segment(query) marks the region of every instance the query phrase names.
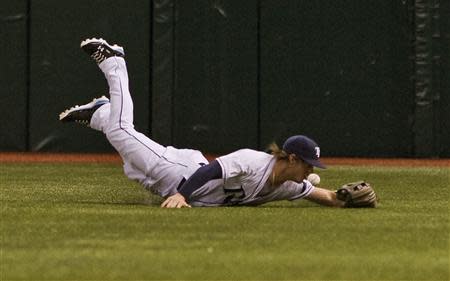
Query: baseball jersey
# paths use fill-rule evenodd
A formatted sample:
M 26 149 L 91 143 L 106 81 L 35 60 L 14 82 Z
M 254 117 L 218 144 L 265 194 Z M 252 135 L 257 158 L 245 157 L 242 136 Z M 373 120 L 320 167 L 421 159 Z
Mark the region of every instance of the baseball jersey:
M 313 191 L 314 187 L 307 180 L 300 183 L 291 181 L 287 181 L 280 185 L 276 186 L 272 186 L 268 180 L 272 173 L 272 169 L 276 161 L 275 157 L 267 153 L 248 149 L 242 149 L 230 154 L 217 158 L 222 170 L 222 178 L 209 181 L 198 189 L 193 192 L 190 198 L 190 204 L 193 206 L 221 206 L 244 205 L 259 205 L 267 202 L 281 200 L 293 200 L 305 197 Z

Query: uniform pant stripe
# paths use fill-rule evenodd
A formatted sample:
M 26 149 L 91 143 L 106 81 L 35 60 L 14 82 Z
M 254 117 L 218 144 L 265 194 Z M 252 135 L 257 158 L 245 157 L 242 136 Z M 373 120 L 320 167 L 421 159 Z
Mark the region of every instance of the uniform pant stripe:
M 170 161 L 161 155 L 157 153 L 143 142 L 136 137 L 135 135 L 128 131 L 122 126 L 122 122 L 123 108 L 124 104 L 122 83 L 120 75 L 116 76 L 119 78 L 119 82 L 121 94 L 120 98 L 121 98 L 120 110 L 119 119 L 119 128 L 131 137 L 148 149 L 158 157 L 163 159 L 170 163 L 180 165 L 184 167 L 187 167 L 187 165 Z M 115 70 L 117 74 L 117 67 Z

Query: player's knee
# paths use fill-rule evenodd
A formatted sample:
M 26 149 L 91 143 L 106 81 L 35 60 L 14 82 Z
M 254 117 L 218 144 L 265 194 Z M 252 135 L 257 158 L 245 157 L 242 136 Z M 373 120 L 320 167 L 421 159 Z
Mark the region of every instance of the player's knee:
M 123 130 L 118 126 L 108 126 L 105 131 L 106 136 L 110 141 L 113 140 L 122 138 L 119 136 L 123 134 L 124 134 Z

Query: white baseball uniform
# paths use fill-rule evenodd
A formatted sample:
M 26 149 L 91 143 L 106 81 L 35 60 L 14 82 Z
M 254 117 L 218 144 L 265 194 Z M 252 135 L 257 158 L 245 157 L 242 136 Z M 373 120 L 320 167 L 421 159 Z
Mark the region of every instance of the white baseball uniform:
M 306 180 L 301 183 L 297 183 L 292 181 L 287 181 L 280 185 L 276 186 L 271 185 L 269 178 L 272 174 L 272 170 L 276 160 L 274 156 L 266 153 L 249 149 L 242 149 L 216 159 L 222 168 L 222 179 L 211 180 L 201 187 L 192 193 L 189 203 L 193 206 L 212 206 L 235 205 L 257 205 L 273 201 L 282 200 L 293 200 L 302 198 L 308 195 L 313 191 L 314 187 Z
M 177 149 L 171 146 L 165 147 L 153 141 L 143 134 L 136 131 L 133 124 L 133 104 L 128 85 L 128 77 L 125 60 L 120 57 L 110 57 L 98 65 L 106 77 L 109 86 L 110 104 L 102 105 L 93 115 L 90 123 L 91 127 L 104 133 L 109 141 L 122 157 L 124 164 L 124 173 L 131 179 L 139 181 L 145 188 L 160 196 L 165 197 L 175 194 L 183 179 L 188 179 L 201 165 L 209 163 L 200 151 L 188 149 Z M 307 181 L 300 183 L 289 181 L 275 187 L 271 185 L 268 179 L 271 174 L 275 159 L 272 155 L 262 152 L 247 149 L 243 149 L 217 159 L 222 169 L 222 179 L 211 180 L 193 192 L 190 198 L 190 205 L 195 206 L 250 205 L 256 205 L 277 200 L 292 200 L 302 198 L 310 194 L 314 187 Z
M 158 195 L 165 197 L 175 194 L 178 186 L 183 179 L 188 177 L 200 167 L 200 163 L 209 163 L 200 151 L 185 149 L 177 149 L 171 146 L 165 147 L 153 141 L 143 134 L 136 131 L 133 124 L 133 104 L 128 85 L 128 75 L 125 60 L 120 57 L 110 57 L 98 65 L 106 77 L 109 86 L 110 104 L 102 105 L 93 115 L 90 124 L 92 128 L 104 132 L 109 141 L 122 157 L 124 164 L 124 173 L 131 179 L 139 181 L 145 188 Z

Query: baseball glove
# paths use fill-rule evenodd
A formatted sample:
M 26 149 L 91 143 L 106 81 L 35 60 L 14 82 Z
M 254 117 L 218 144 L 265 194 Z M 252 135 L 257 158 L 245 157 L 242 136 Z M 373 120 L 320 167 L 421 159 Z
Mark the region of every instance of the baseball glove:
M 362 207 L 375 208 L 377 205 L 378 199 L 373 189 L 370 184 L 364 181 L 360 181 L 356 182 L 350 183 L 344 185 L 336 191 L 337 199 L 345 202 L 344 207 L 351 208 L 364 208 Z

